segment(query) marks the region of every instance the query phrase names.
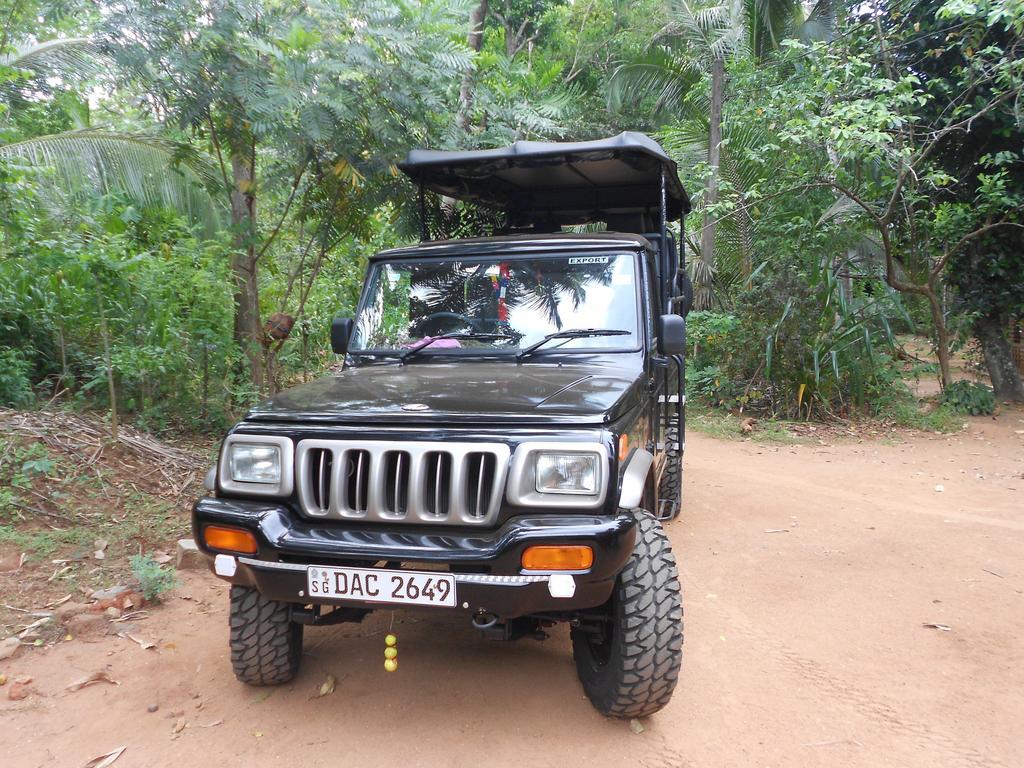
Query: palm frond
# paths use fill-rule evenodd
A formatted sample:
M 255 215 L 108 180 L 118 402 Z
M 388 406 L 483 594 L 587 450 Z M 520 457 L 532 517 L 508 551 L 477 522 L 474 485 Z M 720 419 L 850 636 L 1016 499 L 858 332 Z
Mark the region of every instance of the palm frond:
M 818 219 L 818 224 L 824 223 L 835 220 L 846 220 L 860 216 L 865 214 L 864 208 L 858 203 L 846 195 L 840 195 L 836 200 Z
M 690 56 L 702 59 L 705 65 L 712 60 L 746 55 L 748 51 L 747 36 L 747 16 L 744 6 L 744 0 L 723 0 L 718 5 L 702 6 L 690 0 L 673 0 L 668 7 L 673 20 L 667 28 L 674 30 L 679 41 L 688 51 Z
M 55 185 L 62 192 L 72 196 L 86 192 L 105 194 L 113 192 L 125 193 L 141 204 L 170 206 L 211 232 L 219 225 L 219 209 L 207 188 L 217 183 L 213 168 L 203 157 L 166 139 L 147 135 L 96 129 L 86 129 L 32 138 L 0 146 L 0 160 L 50 172 L 44 183 Z
M 833 0 L 818 0 L 798 29 L 798 38 L 804 42 L 829 41 L 834 37 L 837 21 L 837 3 Z
M 5 54 L 0 54 L 0 65 L 18 69 L 23 69 L 42 74 L 60 70 L 80 71 L 84 69 L 93 69 L 97 67 L 96 60 L 98 50 L 91 38 L 76 37 L 72 38 L 58 38 L 36 43 L 27 42 L 14 46 L 14 50 Z
M 626 107 L 633 107 L 650 99 L 654 100 L 656 112 L 677 112 L 691 88 L 699 81 L 700 73 L 694 60 L 675 56 L 664 47 L 652 47 L 636 58 L 619 66 L 613 73 L 608 86 L 608 101 L 611 109 L 620 110 Z
M 0 98 L 11 99 L 29 89 L 48 90 L 47 78 L 58 76 L 65 78 L 75 78 L 89 75 L 101 70 L 102 64 L 98 49 L 91 39 L 82 37 L 53 39 L 41 42 L 24 42 L 15 46 L 9 53 L 0 53 L 0 66 L 22 72 L 23 76 L 0 82 Z

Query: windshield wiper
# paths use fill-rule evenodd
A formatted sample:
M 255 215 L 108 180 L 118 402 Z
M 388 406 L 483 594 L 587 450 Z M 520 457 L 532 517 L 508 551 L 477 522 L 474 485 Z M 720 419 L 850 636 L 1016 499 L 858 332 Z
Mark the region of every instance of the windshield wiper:
M 398 355 L 399 360 L 402 364 L 407 360 L 438 341 L 449 339 L 460 340 L 472 340 L 491 341 L 512 338 L 506 334 L 486 333 L 464 332 L 458 332 L 435 336 L 417 346 L 408 349 Z
M 616 329 L 575 329 L 561 331 L 549 334 L 533 344 L 521 350 L 516 356 L 517 363 L 522 361 L 526 357 L 551 341 L 561 339 L 569 340 L 573 339 L 606 336 L 630 335 L 631 331 Z

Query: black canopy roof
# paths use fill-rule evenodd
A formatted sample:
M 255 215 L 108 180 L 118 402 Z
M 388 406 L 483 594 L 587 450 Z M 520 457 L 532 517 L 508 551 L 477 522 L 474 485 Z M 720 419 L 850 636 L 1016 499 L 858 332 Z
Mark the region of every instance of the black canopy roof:
M 676 164 L 653 139 L 639 132 L 624 132 L 611 138 L 572 143 L 520 141 L 503 148 L 467 151 L 412 150 L 399 168 L 415 182 L 436 193 L 507 212 L 517 221 L 548 221 L 567 224 L 637 215 L 657 218 L 661 202 L 661 173 L 665 173 L 667 218 L 673 221 L 690 210 L 690 202 L 678 177 Z

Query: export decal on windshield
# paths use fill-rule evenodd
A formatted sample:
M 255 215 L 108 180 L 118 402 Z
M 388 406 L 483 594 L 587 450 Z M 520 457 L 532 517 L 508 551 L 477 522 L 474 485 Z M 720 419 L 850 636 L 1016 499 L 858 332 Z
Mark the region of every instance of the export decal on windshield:
M 572 257 L 568 259 L 568 265 L 587 264 L 606 264 L 610 261 L 608 256 L 592 256 L 588 257 Z

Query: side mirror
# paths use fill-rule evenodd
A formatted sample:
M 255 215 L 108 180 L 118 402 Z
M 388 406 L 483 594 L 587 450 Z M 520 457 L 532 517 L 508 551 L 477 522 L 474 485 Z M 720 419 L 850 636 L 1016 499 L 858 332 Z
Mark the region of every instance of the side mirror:
M 660 316 L 658 320 L 658 351 L 664 355 L 673 355 L 684 354 L 686 347 L 686 326 L 685 319 L 677 314 L 666 314 Z
M 332 351 L 337 354 L 346 354 L 352 333 L 354 322 L 352 318 L 337 317 L 332 322 L 330 333 Z
M 682 278 L 681 295 L 675 299 L 678 314 L 685 318 L 689 313 L 693 305 L 694 295 L 694 291 L 692 281 L 687 273 L 683 271 Z

